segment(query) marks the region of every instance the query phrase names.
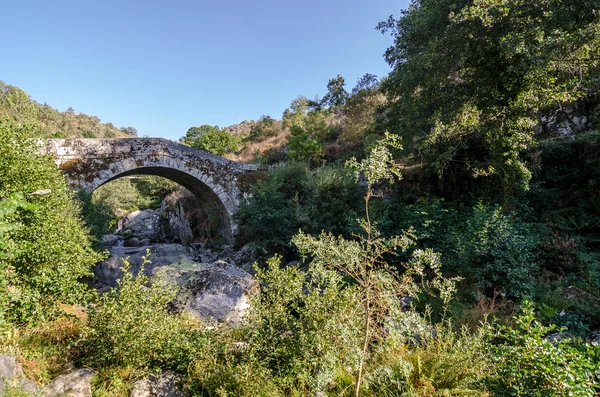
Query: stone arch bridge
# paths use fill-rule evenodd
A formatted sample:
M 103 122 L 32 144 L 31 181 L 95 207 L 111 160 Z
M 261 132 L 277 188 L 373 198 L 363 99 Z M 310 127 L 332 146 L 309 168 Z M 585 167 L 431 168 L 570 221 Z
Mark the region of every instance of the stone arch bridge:
M 163 138 L 122 138 L 120 139 L 50 139 L 45 142 L 45 152 L 54 156 L 55 162 L 66 175 L 70 184 L 74 187 L 84 189 L 90 192 L 108 182 L 123 177 L 135 175 L 155 175 L 167 178 L 185 187 L 208 206 L 218 209 L 220 235 L 229 242 L 238 229 L 232 218 L 244 196 L 244 189 L 251 174 L 258 170 L 255 165 L 234 162 Z

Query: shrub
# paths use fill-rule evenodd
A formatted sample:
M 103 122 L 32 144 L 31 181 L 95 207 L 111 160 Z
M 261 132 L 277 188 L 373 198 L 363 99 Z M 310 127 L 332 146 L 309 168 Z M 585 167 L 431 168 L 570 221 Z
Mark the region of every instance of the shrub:
M 591 358 L 591 351 L 586 351 L 587 347 L 579 349 L 571 340 L 567 339 L 552 342 L 545 338 L 546 334 L 554 330 L 554 327 L 545 327 L 535 319 L 533 306 L 530 302 L 526 302 L 521 315 L 515 317 L 516 328 L 500 326 L 490 334 L 496 344 L 493 349 L 497 368 L 496 372 L 488 380 L 490 388 L 499 395 L 506 396 L 594 396 L 594 384 L 593 380 L 595 365 Z
M 97 136 L 94 131 L 87 129 L 83 131 L 83 138 L 97 138 Z
M 149 279 L 143 275 L 143 266 L 137 276 L 131 274 L 128 260 L 123 260 L 123 277 L 118 282 L 117 287 L 102 295 L 96 305 L 92 306 L 88 313 L 88 322 L 78 343 L 81 348 L 84 363 L 96 367 L 114 367 L 118 366 L 145 369 L 157 368 L 164 369 L 183 370 L 187 368 L 196 349 L 200 349 L 203 344 L 201 332 L 185 324 L 183 318 L 169 313 L 168 306 L 176 292 L 162 284 L 149 286 Z M 146 255 L 144 264 L 149 262 Z
M 5 119 L 0 119 L 0 201 L 19 195 L 19 205 L 8 212 L 4 211 L 3 223 L 11 227 L 2 233 L 2 239 L 16 248 L 11 254 L 0 257 L 0 279 L 4 280 L 0 285 L 0 301 L 6 299 L 6 304 L 0 307 L 0 315 L 13 322 L 26 323 L 39 319 L 51 317 L 59 303 L 81 301 L 88 296 L 88 288 L 77 280 L 91 274 L 91 268 L 102 257 L 92 250 L 90 239 L 79 218 L 80 210 L 63 176 L 53 163 L 51 158 L 39 155 L 37 146 L 32 137 L 35 131 L 29 127 L 18 127 Z
M 276 383 L 284 390 L 302 390 L 316 392 L 323 391 L 333 385 L 336 372 L 346 365 L 352 365 L 357 358 L 360 344 L 359 325 L 362 319 L 355 314 L 356 290 L 350 287 L 346 287 L 341 274 L 318 266 L 311 266 L 306 274 L 294 266 L 280 269 L 278 256 L 270 259 L 266 270 L 257 269 L 257 278 L 261 286 L 261 294 L 253 299 L 250 314 L 248 318 L 248 351 L 244 353 L 257 360 L 271 372 Z
M 317 234 L 324 230 L 337 234 L 348 235 L 362 203 L 361 196 L 363 190 L 344 168 L 329 165 L 309 172 L 303 164 L 289 164 L 269 172 L 269 179 L 253 186 L 251 198 L 243 204 L 238 214 L 241 225 L 241 235 L 255 244 L 273 251 L 291 248 L 290 241 L 293 235 L 300 229 L 310 233 Z
M 488 206 L 481 203 L 473 208 L 472 214 L 454 233 L 450 242 L 455 249 L 449 253 L 447 262 L 450 268 L 464 274 L 474 276 L 480 289 L 490 293 L 496 289 L 511 297 L 519 297 L 532 290 L 535 281 L 534 277 L 539 268 L 536 261 L 535 252 L 537 244 L 536 236 L 529 225 L 517 219 L 505 214 L 499 206 Z

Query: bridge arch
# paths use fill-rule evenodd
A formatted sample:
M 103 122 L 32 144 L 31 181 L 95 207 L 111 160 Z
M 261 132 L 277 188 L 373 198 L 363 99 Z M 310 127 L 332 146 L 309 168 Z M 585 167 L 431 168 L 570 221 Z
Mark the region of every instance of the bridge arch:
M 137 175 L 155 175 L 167 178 L 185 187 L 205 205 L 218 209 L 220 235 L 229 242 L 238 230 L 233 218 L 245 193 L 239 188 L 244 175 L 256 171 L 256 166 L 232 161 L 161 138 L 126 138 L 124 139 L 56 139 L 48 140 L 45 147 L 46 153 L 53 155 L 55 162 L 65 173 L 71 185 L 91 192 L 104 184 L 122 177 Z

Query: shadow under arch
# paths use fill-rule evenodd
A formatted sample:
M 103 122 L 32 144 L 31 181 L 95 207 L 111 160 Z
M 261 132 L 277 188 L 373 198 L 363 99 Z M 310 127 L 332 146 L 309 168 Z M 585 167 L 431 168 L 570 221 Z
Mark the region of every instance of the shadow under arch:
M 187 172 L 179 170 L 176 168 L 156 166 L 140 166 L 113 175 L 109 178 L 102 180 L 100 184 L 94 185 L 92 191 L 112 181 L 125 177 L 140 175 L 150 175 L 162 177 L 170 180 L 182 186 L 191 192 L 211 215 L 211 224 L 217 234 L 224 243 L 231 243 L 233 240 L 234 226 L 232 222 L 233 213 L 213 189 L 201 180 Z

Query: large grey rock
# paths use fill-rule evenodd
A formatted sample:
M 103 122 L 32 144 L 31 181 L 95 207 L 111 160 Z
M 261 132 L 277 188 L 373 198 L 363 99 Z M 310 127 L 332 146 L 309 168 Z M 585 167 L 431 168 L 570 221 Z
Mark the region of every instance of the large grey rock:
M 132 212 L 125 217 L 121 218 L 118 223 L 118 227 L 117 231 L 121 234 L 130 235 L 137 237 L 141 240 L 146 238 L 153 239 L 157 236 L 158 227 L 159 211 L 148 209 L 141 211 L 139 210 Z
M 90 382 L 94 375 L 94 371 L 90 369 L 80 369 L 58 378 L 42 389 L 42 397 L 92 397 Z
M 166 371 L 159 375 L 151 375 L 139 381 L 135 382 L 131 393 L 131 397 L 182 397 L 185 395 L 181 390 L 181 386 L 180 377 L 174 372 L 170 371 Z
M 179 284 L 179 291 L 173 303 L 175 307 L 205 321 L 212 321 L 223 322 L 232 326 L 239 325 L 249 306 L 249 297 L 257 288 L 257 281 L 248 273 L 242 269 L 227 263 L 220 261 L 212 264 L 199 264 L 199 270 L 186 271 L 166 268 L 161 271 L 163 278 Z
M 24 378 L 20 378 L 19 381 L 19 386 L 21 390 L 32 395 L 37 395 L 40 391 L 40 387 L 34 382 L 28 379 Z
M 0 354 L 0 395 L 2 395 L 7 385 L 12 385 L 19 388 L 21 390 L 31 394 L 36 394 L 39 390 L 39 386 L 32 381 L 23 377 L 22 368 L 14 356 L 6 354 Z
M 6 354 L 0 354 L 0 394 L 1 396 L 7 384 L 11 383 L 14 379 L 22 376 L 22 369 L 14 356 Z
M 129 262 L 131 266 L 131 271 L 137 274 L 143 262 L 143 258 L 146 254 L 148 248 L 152 254 L 147 258 L 151 261 L 144 266 L 144 273 L 148 275 L 152 273 L 154 269 L 161 267 L 170 265 L 177 262 L 195 260 L 199 255 L 197 247 L 191 246 L 188 247 L 177 244 L 157 244 L 152 246 L 134 247 L 112 247 L 110 250 L 110 257 L 95 266 L 95 273 L 99 283 L 98 288 L 105 286 L 116 286 L 116 280 L 122 277 L 122 258 L 129 257 Z
M 600 346 L 600 330 L 596 330 L 589 333 L 586 337 L 586 341 L 590 342 L 590 343 L 595 345 Z
M 119 236 L 118 236 L 114 234 L 107 234 L 109 235 L 104 235 L 101 240 L 103 245 L 107 247 L 110 247 L 116 245 L 116 244 L 119 240 Z

